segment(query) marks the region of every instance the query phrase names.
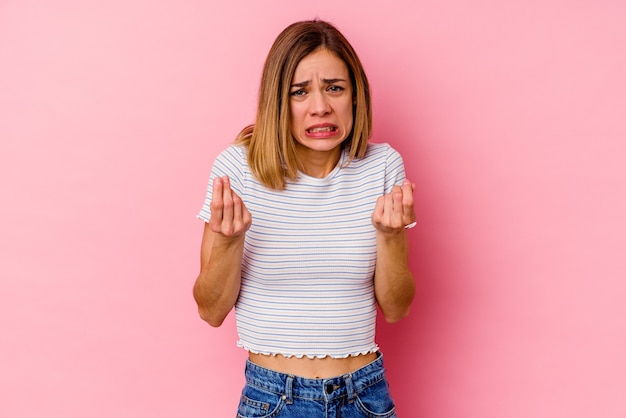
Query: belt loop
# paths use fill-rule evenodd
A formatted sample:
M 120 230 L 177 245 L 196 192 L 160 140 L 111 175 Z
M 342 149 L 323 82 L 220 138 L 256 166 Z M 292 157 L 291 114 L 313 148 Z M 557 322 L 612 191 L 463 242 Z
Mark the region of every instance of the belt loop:
M 346 387 L 347 395 L 349 403 L 353 403 L 357 396 L 353 383 L 352 376 L 351 374 L 347 374 L 343 376 L 343 377 Z
M 288 375 L 286 380 L 285 389 L 285 400 L 287 404 L 292 404 L 293 402 L 293 389 L 294 375 Z

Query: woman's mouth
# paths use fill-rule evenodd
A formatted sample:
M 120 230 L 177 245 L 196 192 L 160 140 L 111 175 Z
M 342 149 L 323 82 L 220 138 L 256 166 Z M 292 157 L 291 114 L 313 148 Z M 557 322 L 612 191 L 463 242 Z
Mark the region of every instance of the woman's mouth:
M 330 126 L 326 126 L 328 127 L 321 127 L 311 128 L 307 130 L 307 131 L 311 133 L 326 132 L 332 132 L 336 131 L 336 127 Z
M 320 137 L 326 137 L 334 135 L 338 132 L 337 126 L 329 124 L 322 125 L 316 125 L 306 129 L 307 136 Z

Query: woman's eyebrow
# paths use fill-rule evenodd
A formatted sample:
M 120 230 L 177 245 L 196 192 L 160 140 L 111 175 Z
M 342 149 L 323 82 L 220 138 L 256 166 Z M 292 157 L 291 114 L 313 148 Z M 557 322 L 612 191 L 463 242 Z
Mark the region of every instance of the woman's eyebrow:
M 309 80 L 297 83 L 295 83 L 291 84 L 291 88 L 298 87 L 306 87 L 310 82 L 310 80 Z
M 329 79 L 323 79 L 321 80 L 323 84 L 332 84 L 340 82 L 346 82 L 346 80 L 341 78 L 331 78 Z M 311 80 L 307 80 L 305 81 L 291 84 L 291 88 L 298 87 L 305 87 L 310 84 Z
M 338 78 L 333 78 L 331 79 L 322 79 L 323 83 L 328 84 L 332 84 L 340 82 L 348 82 L 344 79 Z

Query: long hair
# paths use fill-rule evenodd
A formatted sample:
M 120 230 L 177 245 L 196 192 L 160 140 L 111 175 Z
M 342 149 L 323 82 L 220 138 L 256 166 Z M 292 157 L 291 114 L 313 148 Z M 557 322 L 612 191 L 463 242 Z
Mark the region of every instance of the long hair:
M 327 49 L 345 62 L 351 79 L 353 95 L 353 125 L 352 130 L 342 145 L 344 149 L 349 147 L 348 163 L 356 158 L 361 158 L 365 155 L 372 128 L 372 119 L 371 98 L 369 84 L 358 56 L 346 38 L 331 24 L 318 20 L 298 22 L 290 25 L 279 34 L 269 52 L 263 69 L 255 124 L 247 126 L 238 135 L 235 143 L 245 145 L 248 150 L 247 154 L 248 164 L 252 172 L 260 182 L 272 189 L 285 189 L 286 179 L 295 180 L 298 172 L 298 164 L 295 145 L 291 130 L 289 98 L 289 92 L 293 76 L 300 61 L 309 54 L 321 48 Z

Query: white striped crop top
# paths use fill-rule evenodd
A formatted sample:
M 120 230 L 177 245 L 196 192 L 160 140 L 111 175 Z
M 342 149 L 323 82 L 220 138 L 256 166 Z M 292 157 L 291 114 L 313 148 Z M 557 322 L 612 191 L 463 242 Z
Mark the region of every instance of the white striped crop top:
M 387 144 L 369 144 L 366 156 L 346 164 L 347 151 L 343 152 L 338 166 L 324 178 L 314 178 L 300 173 L 296 181 L 288 181 L 285 190 L 272 190 L 261 184 L 248 169 L 245 147 L 232 145 L 216 158 L 210 177 L 207 197 L 198 218 L 206 222 L 210 219 L 211 184 L 216 176 L 229 176 L 233 190 L 241 197 L 252 216 L 252 224 L 245 237 L 240 294 L 235 306 L 235 311 L 240 347 L 255 353 L 302 357 L 329 357 L 341 358 L 378 351 L 375 340 L 376 310 L 373 282 L 376 260 L 376 233 L 370 219 L 378 196 L 389 193 L 394 185 L 401 184 L 405 177 L 403 161 L 399 153 Z

